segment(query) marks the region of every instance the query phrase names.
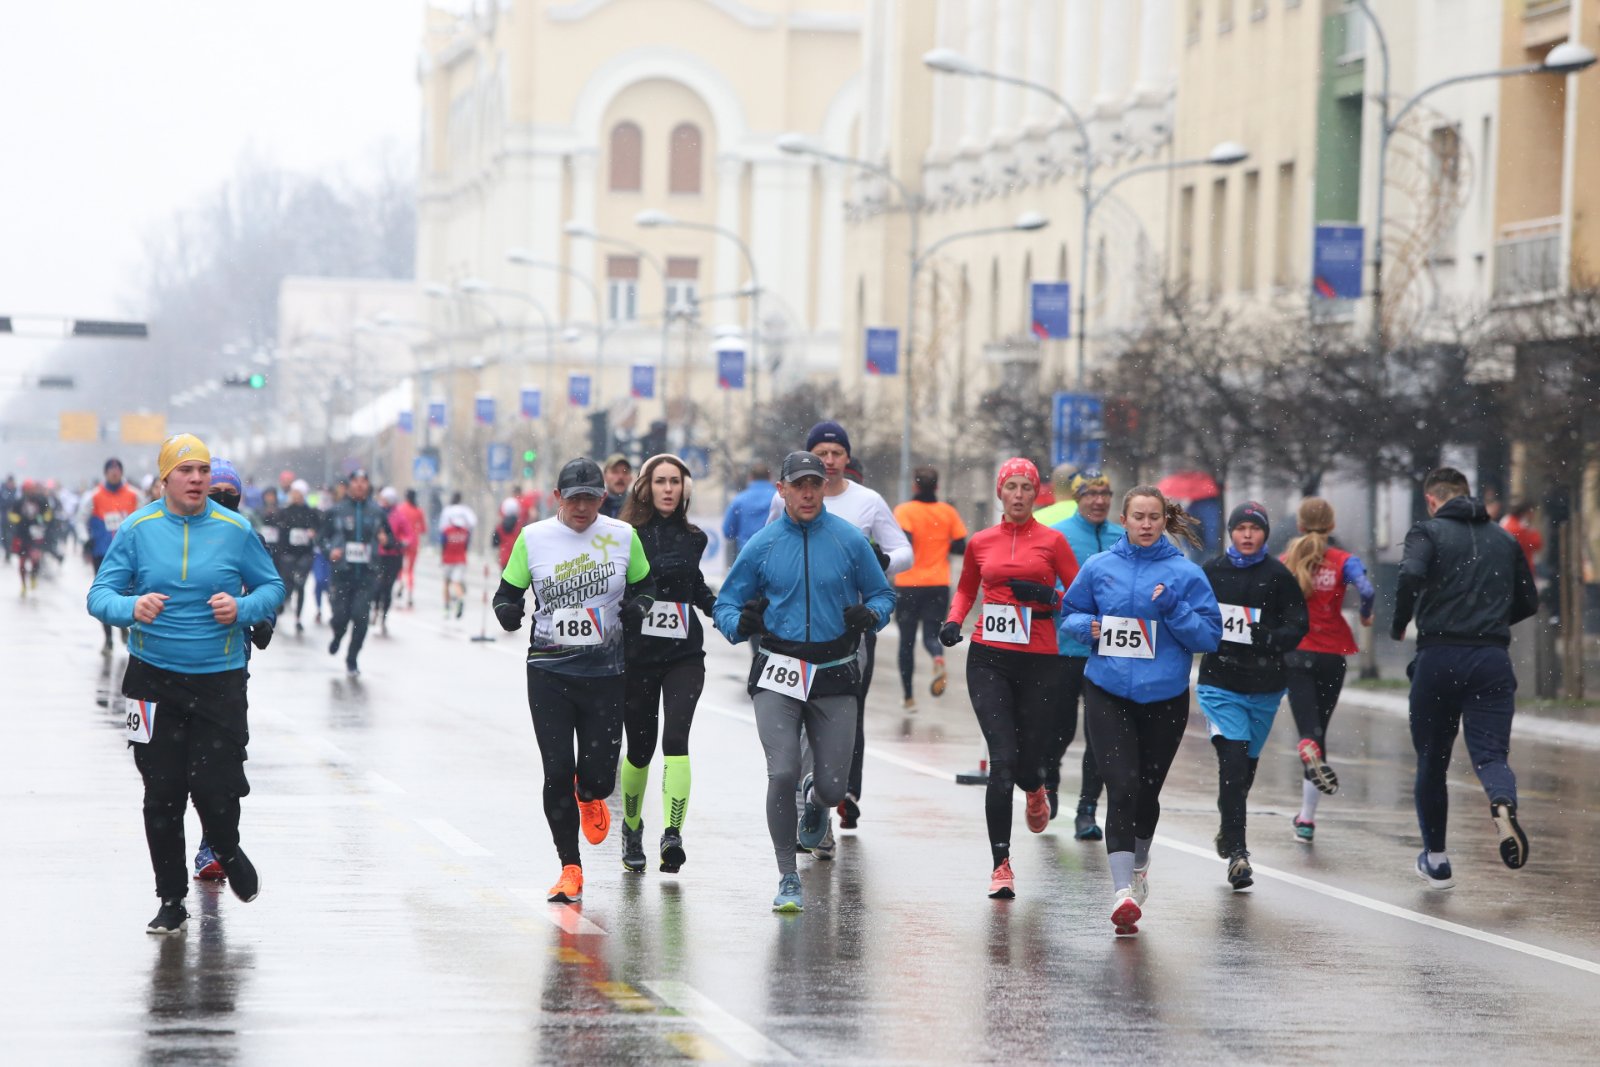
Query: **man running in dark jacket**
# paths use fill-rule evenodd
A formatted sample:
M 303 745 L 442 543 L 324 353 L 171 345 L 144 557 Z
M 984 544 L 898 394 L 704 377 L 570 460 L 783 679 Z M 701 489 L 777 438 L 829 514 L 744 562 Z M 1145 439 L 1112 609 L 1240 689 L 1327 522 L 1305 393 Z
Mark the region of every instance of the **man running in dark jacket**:
M 1490 800 L 1502 860 L 1513 870 L 1527 863 L 1529 843 L 1517 820 L 1516 780 L 1508 760 L 1516 681 L 1509 655 L 1510 626 L 1535 614 L 1538 596 L 1525 556 L 1513 538 L 1492 522 L 1482 502 L 1469 496 L 1467 478 L 1455 469 L 1441 467 L 1428 474 L 1423 486 L 1430 518 L 1416 524 L 1406 536 L 1391 637 L 1401 641 L 1414 616 L 1418 632 L 1416 656 L 1407 671 L 1411 678 L 1410 724 L 1417 761 L 1415 800 L 1424 846 L 1415 866 L 1432 888 L 1445 889 L 1454 884 L 1445 846 L 1448 810 L 1447 773 L 1455 738 L 1462 726 L 1474 768 Z

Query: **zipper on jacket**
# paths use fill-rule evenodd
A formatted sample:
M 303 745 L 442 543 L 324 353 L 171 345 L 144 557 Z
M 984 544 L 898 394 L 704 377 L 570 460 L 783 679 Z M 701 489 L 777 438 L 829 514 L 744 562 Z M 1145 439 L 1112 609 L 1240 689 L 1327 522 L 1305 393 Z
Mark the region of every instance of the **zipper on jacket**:
M 809 540 L 807 528 L 802 525 L 803 557 L 803 577 L 805 592 L 805 633 L 807 642 L 811 641 L 811 615 L 809 569 Z
M 183 545 L 182 560 L 180 580 L 186 581 L 187 577 L 187 558 L 189 543 L 189 523 L 185 521 L 183 524 Z

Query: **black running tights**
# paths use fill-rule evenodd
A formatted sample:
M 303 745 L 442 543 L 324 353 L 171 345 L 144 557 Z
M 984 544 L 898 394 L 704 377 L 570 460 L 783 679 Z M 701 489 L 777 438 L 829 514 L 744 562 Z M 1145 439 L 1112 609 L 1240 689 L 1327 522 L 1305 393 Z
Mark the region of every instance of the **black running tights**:
M 1139 703 L 1114 695 L 1087 679 L 1084 686 L 1086 728 L 1107 792 L 1105 839 L 1108 853 L 1135 851 L 1135 840 L 1153 837 L 1160 813 L 1159 793 L 1181 743 L 1188 722 L 1189 690 L 1167 700 Z
M 574 792 L 584 801 L 608 798 L 614 789 L 622 738 L 624 679 L 622 675 L 595 677 L 565 676 L 530 665 L 527 669 L 529 707 L 543 766 L 543 807 L 562 866 L 581 865 L 578 846 L 579 818 Z
M 1326 757 L 1326 732 L 1341 693 L 1347 669 L 1346 656 L 1333 653 L 1296 651 L 1285 655 L 1285 664 L 1288 670 L 1288 699 L 1300 738 L 1314 740 Z
M 1028 792 L 1043 786 L 1047 763 L 1055 753 L 1058 711 L 1057 690 L 1060 684 L 1062 658 L 1055 655 L 997 649 L 975 642 L 967 656 L 967 684 L 974 711 L 988 748 L 990 770 L 984 804 L 994 866 L 1009 858 L 1014 786 Z
M 685 756 L 694 714 L 705 683 L 705 663 L 703 657 L 694 657 L 659 666 L 628 666 L 625 677 L 625 726 L 628 760 L 636 767 L 649 767 L 656 750 L 659 721 L 664 711 L 665 724 L 659 729 L 662 752 L 667 756 Z

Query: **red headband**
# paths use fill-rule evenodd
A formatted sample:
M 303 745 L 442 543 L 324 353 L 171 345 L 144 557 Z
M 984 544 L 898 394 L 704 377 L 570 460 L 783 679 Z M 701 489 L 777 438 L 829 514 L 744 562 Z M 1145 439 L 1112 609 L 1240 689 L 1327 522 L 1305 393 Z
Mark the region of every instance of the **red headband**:
M 1041 481 L 1039 473 L 1035 465 L 1030 461 L 1021 457 L 1013 457 L 1002 464 L 998 472 L 996 482 L 996 492 L 998 496 L 1003 485 L 1009 478 L 1019 476 L 1027 478 L 1033 485 L 1037 494 L 1041 486 Z

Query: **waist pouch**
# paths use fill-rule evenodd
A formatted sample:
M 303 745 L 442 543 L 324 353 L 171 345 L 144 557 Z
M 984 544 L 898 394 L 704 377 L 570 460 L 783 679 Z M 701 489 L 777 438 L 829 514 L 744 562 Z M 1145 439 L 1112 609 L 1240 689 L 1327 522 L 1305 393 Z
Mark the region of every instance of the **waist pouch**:
M 752 697 L 758 688 L 757 683 L 771 654 L 792 656 L 812 664 L 817 668 L 809 694 L 811 698 L 849 695 L 854 696 L 859 688 L 861 675 L 858 659 L 859 635 L 849 632 L 831 641 L 821 642 L 790 641 L 766 634 L 760 635 L 757 653 L 754 657 L 747 683 L 747 691 Z

